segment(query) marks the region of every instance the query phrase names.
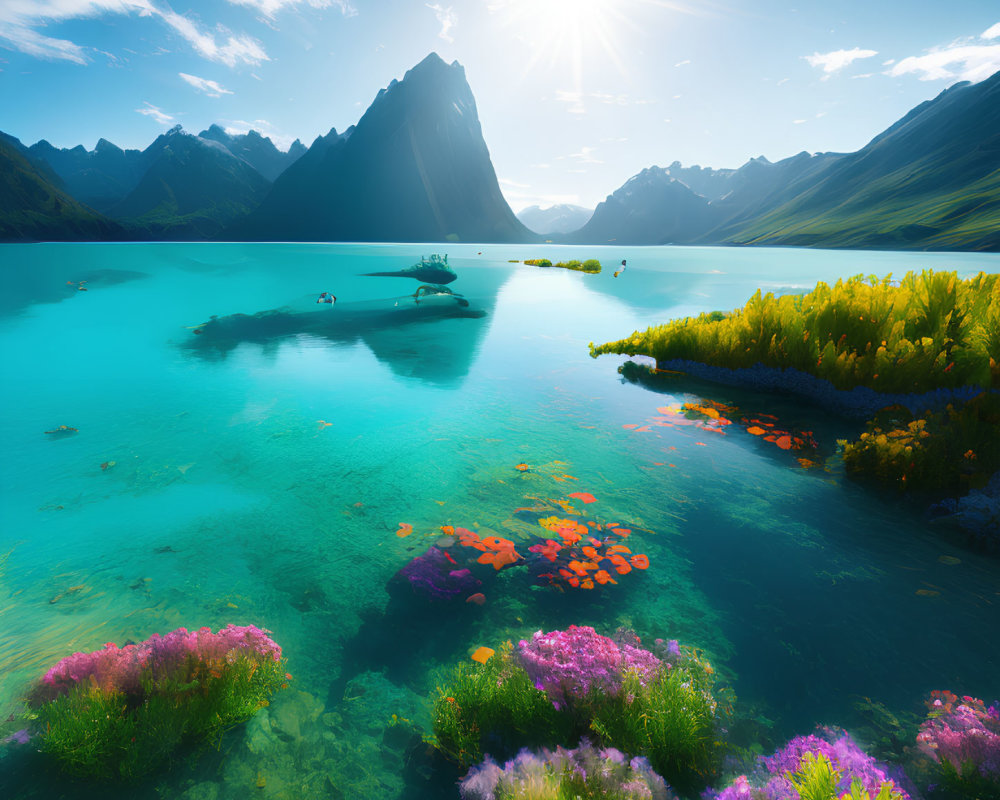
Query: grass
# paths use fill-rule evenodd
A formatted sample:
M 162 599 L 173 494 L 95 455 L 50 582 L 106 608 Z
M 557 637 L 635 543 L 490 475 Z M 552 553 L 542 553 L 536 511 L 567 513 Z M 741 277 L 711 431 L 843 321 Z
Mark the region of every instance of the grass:
M 150 676 L 143 679 L 143 691 L 135 696 L 82 683 L 56 699 L 41 704 L 34 712 L 41 731 L 41 751 L 52 757 L 65 771 L 79 777 L 102 781 L 132 781 L 163 765 L 180 745 L 202 743 L 221 735 L 225 730 L 250 718 L 259 708 L 268 705 L 270 696 L 285 684 L 284 665 L 269 658 L 258 660 L 240 655 L 234 661 L 198 662 L 185 669 L 183 677 L 153 682 Z

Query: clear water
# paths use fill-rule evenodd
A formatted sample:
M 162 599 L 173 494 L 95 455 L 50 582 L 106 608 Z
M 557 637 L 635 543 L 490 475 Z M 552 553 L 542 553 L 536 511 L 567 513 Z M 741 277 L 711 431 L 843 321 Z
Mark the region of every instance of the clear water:
M 4 442 L 0 493 L 0 712 L 6 719 L 31 681 L 64 655 L 173 629 L 253 623 L 271 630 L 286 653 L 294 687 L 212 752 L 132 790 L 136 796 L 235 798 L 252 790 L 268 797 L 439 797 L 456 776 L 390 723 L 394 714 L 429 734 L 429 701 L 452 665 L 479 647 L 577 622 L 611 633 L 618 625 L 704 647 L 771 740 L 807 732 L 817 723 L 860 725 L 857 701 L 867 697 L 899 713 L 919 711 L 924 693 L 939 687 L 990 698 L 1000 696 L 1000 571 L 995 561 L 941 535 L 913 509 L 846 482 L 834 454 L 836 438 L 854 432 L 853 424 L 791 401 L 678 378 L 658 393 L 621 379 L 618 357 L 589 358 L 587 347 L 681 315 L 740 306 L 757 287 L 787 293 L 850 275 L 936 269 L 1000 272 L 1000 255 L 701 248 L 587 248 L 449 245 L 42 244 L 2 246 L 0 438 Z M 592 592 L 554 592 L 506 570 L 485 586 L 486 605 L 426 611 L 392 604 L 384 586 L 394 574 L 452 524 L 525 541 L 514 509 L 574 492 L 593 493 L 588 518 L 629 524 L 633 549 L 647 553 L 652 566 Z M 661 406 L 707 400 L 736 405 L 747 415 L 774 414 L 785 425 L 814 431 L 820 445 L 815 468 L 739 429 L 712 436 L 692 427 L 646 426 Z M 423 302 L 423 318 L 413 318 L 415 280 L 358 275 L 407 267 L 435 248 L 446 252 L 460 278 L 451 285 L 480 316 L 454 316 L 452 304 Z M 32 753 L 5 751 L 0 761 L 0 797 L 88 796 L 89 789 L 52 775 Z M 249 314 L 290 307 L 301 325 L 278 336 L 249 325 L 236 340 L 213 345 L 193 332 L 212 315 Z M 597 276 L 507 263 L 539 257 L 599 257 L 607 267 Z M 340 298 L 333 309 L 313 303 L 324 289 Z M 610 268 L 624 256 L 629 269 L 616 280 Z M 79 429 L 68 437 L 44 433 L 62 425 Z M 413 524 L 413 535 L 397 537 L 400 522 Z

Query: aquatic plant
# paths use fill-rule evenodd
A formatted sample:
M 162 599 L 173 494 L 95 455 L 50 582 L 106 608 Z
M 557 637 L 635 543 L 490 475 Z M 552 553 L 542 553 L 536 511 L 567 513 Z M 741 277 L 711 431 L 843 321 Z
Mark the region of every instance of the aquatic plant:
M 512 656 L 513 646 L 509 641 L 500 646 L 498 651 L 484 662 L 471 664 L 464 662 L 457 665 L 446 686 L 438 688 L 438 698 L 435 704 L 433 726 L 436 746 L 448 757 L 464 766 L 470 766 L 483 758 L 484 748 L 513 752 L 520 746 L 536 747 L 548 744 L 571 741 L 574 729 L 574 719 L 557 711 L 545 693 L 535 688 L 533 682 Z
M 798 736 L 770 756 L 758 758 L 757 770 L 749 775 L 740 775 L 721 791 L 705 793 L 706 800 L 839 800 L 909 800 L 909 795 L 890 778 L 885 768 L 863 752 L 846 731 L 830 728 L 821 728 L 818 735 Z
M 162 636 L 155 634 L 146 641 L 121 647 L 109 642 L 101 651 L 69 655 L 46 672 L 29 698 L 30 715 L 38 728 L 41 751 L 53 757 L 67 772 L 83 777 L 104 780 L 136 778 L 156 768 L 181 744 L 204 741 L 253 716 L 287 680 L 279 646 L 259 627 L 230 625 L 214 634 L 206 627 L 192 633 L 182 628 Z
M 519 663 L 532 680 L 536 688 L 544 691 L 557 709 L 571 705 L 575 701 L 584 701 L 594 690 L 609 697 L 619 694 L 626 673 L 635 672 L 643 684 L 647 683 L 656 673 L 661 665 L 660 659 L 648 651 L 628 644 L 619 645 L 614 640 L 599 634 L 591 627 L 571 625 L 566 631 L 536 632 L 530 641 L 520 641 L 516 653 Z
M 405 599 L 420 598 L 432 602 L 464 601 L 478 591 L 482 581 L 475 577 L 469 568 L 460 568 L 446 555 L 446 551 L 436 546 L 431 546 L 425 553 L 414 558 L 391 579 L 388 587 L 391 593 L 396 593 L 395 587 L 405 587 L 406 591 L 397 592 Z
M 589 345 L 592 357 L 605 353 L 643 354 L 655 358 L 659 365 L 679 358 L 727 368 L 747 368 L 759 364 L 778 369 L 793 368 L 826 380 L 840 390 L 864 385 L 881 392 L 921 392 L 943 387 L 965 386 L 1000 387 L 1000 282 L 997 275 L 981 273 L 971 279 L 959 279 L 954 272 L 925 271 L 920 274 L 909 272 L 895 285 L 890 277 L 856 276 L 829 286 L 821 281 L 809 294 L 776 296 L 758 290 L 743 308 L 721 316 L 717 312 L 676 320 L 601 346 Z
M 1000 798 L 1000 704 L 987 705 L 981 700 L 968 696 L 959 697 L 948 691 L 934 691 L 926 702 L 929 712 L 917 735 L 918 748 L 937 765 L 939 781 L 947 788 L 962 796 L 982 798 Z
M 470 770 L 459 786 L 461 800 L 502 800 L 531 797 L 535 800 L 560 800 L 565 797 L 586 800 L 673 800 L 674 796 L 662 778 L 654 772 L 647 759 L 637 757 L 629 759 L 621 752 L 613 748 L 598 749 L 584 738 L 576 749 L 557 747 L 555 751 L 544 749 L 537 754 L 525 749 L 501 768 L 491 757 Z
M 840 441 L 845 465 L 849 473 L 888 487 L 921 492 L 959 492 L 983 486 L 1000 467 L 1000 395 L 984 392 L 958 409 L 950 405 L 940 414 L 928 411 L 917 419 L 905 408 L 895 406 L 885 409 L 867 424 L 867 430 L 854 442 Z
M 647 758 L 657 772 L 683 791 L 702 788 L 717 767 L 721 753 L 719 705 L 712 694 L 712 668 L 692 651 L 675 643 L 660 643 L 661 656 L 640 648 L 638 639 L 628 631 L 619 631 L 614 639 L 601 636 L 590 628 L 572 627 L 568 631 L 536 634 L 530 642 L 521 642 L 516 653 L 509 643 L 482 666 L 459 665 L 447 686 L 438 689 L 434 728 L 437 745 L 445 754 L 467 766 L 481 759 L 486 750 L 496 755 L 514 754 L 522 747 L 567 745 L 586 735 L 595 736 L 598 744 Z

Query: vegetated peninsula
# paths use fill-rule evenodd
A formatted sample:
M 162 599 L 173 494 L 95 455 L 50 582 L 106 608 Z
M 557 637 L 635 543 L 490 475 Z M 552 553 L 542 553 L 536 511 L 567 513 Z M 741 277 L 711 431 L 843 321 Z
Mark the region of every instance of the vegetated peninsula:
M 958 493 L 983 487 L 1000 469 L 1000 275 L 982 273 L 964 281 L 952 272 L 907 273 L 900 281 L 859 276 L 829 286 L 821 282 L 808 294 L 776 296 L 758 291 L 743 308 L 727 313 L 716 311 L 655 326 L 624 339 L 590 347 L 592 357 L 605 353 L 642 354 L 656 359 L 657 369 L 681 370 L 710 379 L 797 394 L 844 413 L 869 417 L 868 429 L 857 441 L 841 443 L 848 472 L 903 491 Z

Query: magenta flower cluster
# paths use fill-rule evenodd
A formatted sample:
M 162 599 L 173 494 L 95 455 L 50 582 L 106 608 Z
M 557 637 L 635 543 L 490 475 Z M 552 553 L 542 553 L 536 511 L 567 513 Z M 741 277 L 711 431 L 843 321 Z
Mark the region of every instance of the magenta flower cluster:
M 760 757 L 761 770 L 757 775 L 737 777 L 724 791 L 705 795 L 720 800 L 790 800 L 799 796 L 787 775 L 800 771 L 803 757 L 808 753 L 825 756 L 841 776 L 838 786 L 838 793 L 849 792 L 852 783 L 858 778 L 871 797 L 875 797 L 885 783 L 892 783 L 895 790 L 906 799 L 910 796 L 889 777 L 885 768 L 861 750 L 846 731 L 830 728 L 820 728 L 820 735 L 797 736 L 769 757 Z
M 521 664 L 538 689 L 546 692 L 556 708 L 565 707 L 570 701 L 585 698 L 594 688 L 613 696 L 620 692 L 625 672 L 634 671 L 644 681 L 650 680 L 661 667 L 661 661 L 648 651 L 628 643 L 617 644 L 613 639 L 600 635 L 591 627 L 571 625 L 566 631 L 536 632 L 531 641 L 520 641 L 517 655 Z
M 472 768 L 460 784 L 459 790 L 462 800 L 493 800 L 497 797 L 549 797 L 580 796 L 579 790 L 585 786 L 586 797 L 614 797 L 623 800 L 674 800 L 675 796 L 663 779 L 652 768 L 645 757 L 629 758 L 614 748 L 597 748 L 584 738 L 576 749 L 557 748 L 554 752 L 545 748 L 539 753 L 524 750 L 501 767 L 488 756 L 482 763 Z
M 193 664 L 215 661 L 232 661 L 240 655 L 248 655 L 258 660 L 269 658 L 279 662 L 282 648 L 268 636 L 269 632 L 254 626 L 237 626 L 230 624 L 216 634 L 206 627 L 190 632 L 183 627 L 164 635 L 154 634 L 144 642 L 120 647 L 108 642 L 103 649 L 88 653 L 76 653 L 61 660 L 45 673 L 38 688 L 40 700 L 53 700 L 84 681 L 104 690 L 117 690 L 128 694 L 141 692 L 143 677 L 150 677 L 155 680 L 174 675 Z
M 928 705 L 931 709 L 928 719 L 921 725 L 917 737 L 918 747 L 936 761 L 947 761 L 959 775 L 968 776 L 970 771 L 977 772 L 984 779 L 1000 784 L 1000 705 L 994 704 L 988 707 L 980 699 L 965 696 L 960 699 L 949 693 L 934 693 L 942 696 L 932 698 Z

